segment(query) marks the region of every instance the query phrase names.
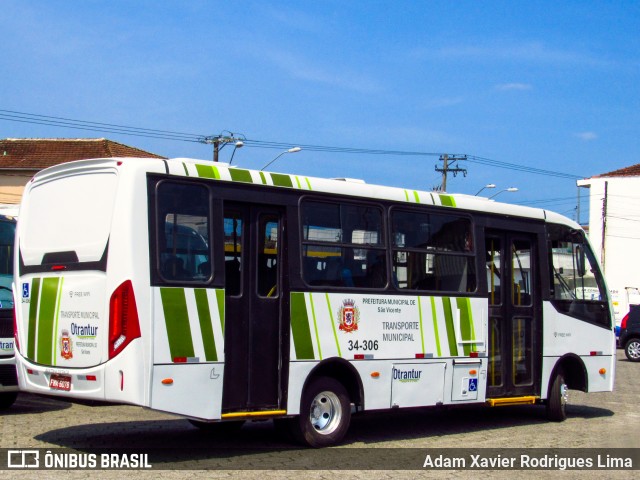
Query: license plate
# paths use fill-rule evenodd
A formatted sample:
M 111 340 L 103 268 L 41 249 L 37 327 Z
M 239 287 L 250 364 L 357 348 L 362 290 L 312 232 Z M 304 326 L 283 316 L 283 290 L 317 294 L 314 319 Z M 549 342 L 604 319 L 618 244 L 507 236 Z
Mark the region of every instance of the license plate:
M 71 387 L 71 377 L 66 375 L 52 374 L 50 378 L 49 385 L 50 388 L 53 389 L 66 391 L 70 391 Z

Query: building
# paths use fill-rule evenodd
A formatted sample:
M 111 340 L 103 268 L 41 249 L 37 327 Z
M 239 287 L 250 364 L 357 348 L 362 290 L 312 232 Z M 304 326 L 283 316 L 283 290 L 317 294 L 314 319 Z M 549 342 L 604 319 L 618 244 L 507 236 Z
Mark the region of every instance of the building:
M 589 237 L 602 266 L 612 296 L 617 323 L 628 312 L 630 304 L 640 304 L 640 164 L 594 176 L 577 182 L 578 186 L 589 188 Z
M 165 157 L 103 138 L 91 139 L 9 139 L 0 140 L 0 213 L 16 215 L 24 187 L 29 180 L 39 171 L 45 168 L 69 161 L 93 158 L 118 157 L 146 157 L 162 159 Z

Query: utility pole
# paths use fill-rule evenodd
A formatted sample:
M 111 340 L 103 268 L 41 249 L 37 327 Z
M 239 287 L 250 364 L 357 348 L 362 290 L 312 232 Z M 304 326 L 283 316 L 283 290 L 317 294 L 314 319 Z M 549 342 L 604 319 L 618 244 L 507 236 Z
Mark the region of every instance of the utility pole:
M 246 141 L 246 137 L 242 134 L 235 135 L 233 132 L 225 131 L 229 135 L 223 135 L 224 132 L 218 135 L 213 136 L 209 136 L 203 137 L 198 140 L 201 143 L 209 144 L 213 145 L 213 161 L 218 163 L 219 159 L 219 151 L 226 145 L 230 143 L 234 143 Z
M 453 173 L 454 177 L 459 173 L 463 173 L 465 178 L 467 174 L 467 169 L 458 167 L 456 162 L 464 160 L 468 160 L 466 155 L 454 155 L 442 154 L 439 160 L 443 162 L 443 167 L 439 168 L 436 164 L 435 170 L 442 173 L 442 183 L 438 190 L 439 191 L 447 192 L 447 176 L 449 172 Z

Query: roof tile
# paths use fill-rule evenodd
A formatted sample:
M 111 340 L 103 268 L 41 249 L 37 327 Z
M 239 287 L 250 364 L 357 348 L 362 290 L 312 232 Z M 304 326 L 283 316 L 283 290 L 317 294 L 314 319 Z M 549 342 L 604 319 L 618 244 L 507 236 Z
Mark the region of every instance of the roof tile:
M 140 157 L 164 159 L 165 157 L 103 138 L 95 139 L 9 139 L 0 140 L 0 169 L 15 169 L 38 170 L 66 162 L 76 160 L 96 158 L 129 157 Z
M 635 165 L 623 168 L 606 173 L 596 175 L 592 178 L 609 177 L 625 177 L 640 176 L 640 164 Z

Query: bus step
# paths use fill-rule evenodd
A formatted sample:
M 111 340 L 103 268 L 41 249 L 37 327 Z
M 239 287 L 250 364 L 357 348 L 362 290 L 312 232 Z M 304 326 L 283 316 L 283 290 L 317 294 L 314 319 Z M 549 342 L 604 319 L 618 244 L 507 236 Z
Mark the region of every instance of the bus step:
M 492 407 L 500 406 L 517 405 L 531 404 L 535 404 L 539 398 L 535 396 L 524 396 L 520 397 L 513 397 L 497 398 L 487 399 L 488 405 Z
M 248 419 L 264 417 L 284 416 L 287 413 L 286 410 L 273 410 L 269 411 L 264 411 L 242 412 L 235 412 L 222 414 L 221 417 L 223 419 Z

